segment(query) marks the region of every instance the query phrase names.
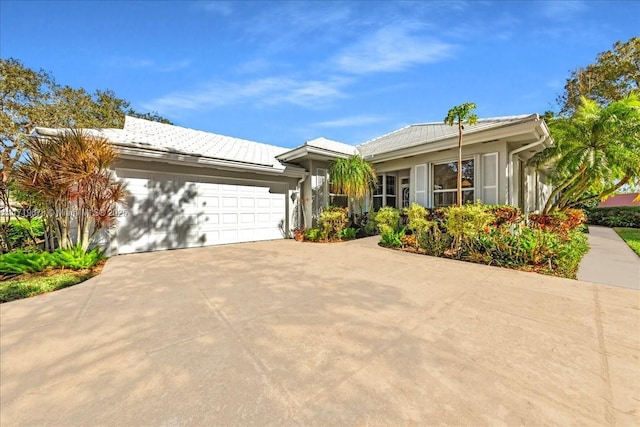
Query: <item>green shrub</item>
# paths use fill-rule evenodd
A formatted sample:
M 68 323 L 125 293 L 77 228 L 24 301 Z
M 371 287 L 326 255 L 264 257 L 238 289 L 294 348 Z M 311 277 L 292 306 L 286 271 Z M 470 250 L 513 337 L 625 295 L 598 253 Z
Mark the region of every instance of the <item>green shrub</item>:
M 25 253 L 19 250 L 0 255 L 0 274 L 17 274 L 34 273 L 42 271 L 48 267 L 53 266 L 50 253 L 46 252 L 36 253 Z
M 429 214 L 426 208 L 414 202 L 410 207 L 405 209 L 408 220 L 407 228 L 417 235 L 421 234 L 424 231 L 431 225 L 430 221 L 428 219 Z
M 318 225 L 321 230 L 322 228 L 323 238 L 340 238 L 342 232 L 348 223 L 348 209 L 340 207 L 333 207 L 329 206 L 323 210 L 318 219 Z
M 58 267 L 69 268 L 74 270 L 91 268 L 104 258 L 103 254 L 97 247 L 83 254 L 81 247 L 75 247 L 75 248 L 63 250 L 64 249 L 56 249 L 51 255 L 52 264 Z
M 484 205 L 477 204 L 468 204 L 461 206 L 451 206 L 446 212 L 446 219 L 444 223 L 447 233 L 451 235 L 457 243 L 458 250 L 463 245 L 469 245 L 471 240 L 484 231 L 495 218 L 489 213 Z
M 640 228 L 640 206 L 627 206 L 623 207 L 607 207 L 586 209 L 587 220 L 588 224 L 605 226 L 610 227 L 619 227 Z
M 403 228 L 398 231 L 393 231 L 381 234 L 381 244 L 387 247 L 398 248 L 403 246 L 403 238 L 407 229 Z
M 35 273 L 43 271 L 48 268 L 67 268 L 75 270 L 89 268 L 91 268 L 104 258 L 102 252 L 97 248 L 83 254 L 81 249 L 76 247 L 72 249 L 57 249 L 53 252 L 25 253 L 20 250 L 0 255 L 0 274 L 16 274 Z
M 340 238 L 344 240 L 348 240 L 355 239 L 357 235 L 357 231 L 356 229 L 352 227 L 348 227 L 348 228 L 343 229 L 341 233 Z
M 374 211 L 370 211 L 364 216 L 361 222 L 363 225 L 362 230 L 363 228 L 365 236 L 372 236 L 378 233 L 377 217 L 377 213 Z
M 376 213 L 376 218 L 377 226 L 381 234 L 390 234 L 398 231 L 400 227 L 399 225 L 400 219 L 400 211 L 392 207 L 383 207 Z
M 322 239 L 322 237 L 323 233 L 321 229 L 317 228 L 311 228 L 306 230 L 304 235 L 306 240 L 313 241 L 318 241 Z
M 34 244 L 33 239 L 41 239 L 44 234 L 44 229 L 42 221 L 39 219 L 34 219 L 30 222 L 24 219 L 14 220 L 9 222 L 7 229 L 7 235 L 9 242 L 10 248 L 17 249 L 23 249 Z

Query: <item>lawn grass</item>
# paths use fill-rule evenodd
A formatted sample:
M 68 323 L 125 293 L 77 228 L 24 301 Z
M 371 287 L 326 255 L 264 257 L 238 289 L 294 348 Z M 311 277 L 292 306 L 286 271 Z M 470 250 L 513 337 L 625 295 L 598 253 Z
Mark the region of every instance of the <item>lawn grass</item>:
M 42 273 L 27 275 L 23 275 L 0 282 L 0 303 L 8 302 L 50 292 L 78 284 L 98 274 L 101 268 L 88 269 L 75 271 L 65 270 L 48 270 Z
M 620 236 L 637 255 L 640 256 L 640 228 L 613 228 Z

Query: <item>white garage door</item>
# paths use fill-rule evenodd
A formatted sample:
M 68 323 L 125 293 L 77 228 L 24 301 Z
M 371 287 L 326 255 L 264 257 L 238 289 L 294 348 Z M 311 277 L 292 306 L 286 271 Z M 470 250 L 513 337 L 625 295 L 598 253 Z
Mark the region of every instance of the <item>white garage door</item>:
M 131 196 L 127 208 L 127 215 L 119 219 L 117 231 L 118 254 L 127 253 L 274 239 L 283 238 L 281 230 L 286 214 L 284 184 L 276 183 L 226 181 L 222 179 L 161 175 L 136 172 L 118 171 L 119 178 L 124 181 Z

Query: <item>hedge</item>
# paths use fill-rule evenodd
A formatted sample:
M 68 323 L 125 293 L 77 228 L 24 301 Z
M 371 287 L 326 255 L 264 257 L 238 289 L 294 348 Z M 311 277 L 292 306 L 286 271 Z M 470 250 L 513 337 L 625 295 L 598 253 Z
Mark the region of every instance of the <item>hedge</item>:
M 601 207 L 585 209 L 585 212 L 587 216 L 587 223 L 593 225 L 598 225 L 610 227 L 623 227 L 640 228 L 640 206 L 625 206 L 621 207 Z

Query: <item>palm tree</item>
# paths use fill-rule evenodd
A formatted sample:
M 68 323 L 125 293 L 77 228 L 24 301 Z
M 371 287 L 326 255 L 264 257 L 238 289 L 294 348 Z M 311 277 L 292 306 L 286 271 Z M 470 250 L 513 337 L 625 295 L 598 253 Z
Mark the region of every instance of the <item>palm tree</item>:
M 348 197 L 351 208 L 351 214 L 353 218 L 355 213 L 353 208 L 357 202 L 361 213 L 363 209 L 362 204 L 366 197 L 372 194 L 373 189 L 377 186 L 377 176 L 373 166 L 359 155 L 354 155 L 347 158 L 340 158 L 334 161 L 331 167 L 330 172 L 331 180 L 334 186 L 334 190 L 338 193 L 344 194 Z
M 17 168 L 16 179 L 19 189 L 32 195 L 39 205 L 44 208 L 49 231 L 48 248 L 52 250 L 54 237 L 61 248 L 67 249 L 77 245 L 85 252 L 93 239 L 101 230 L 114 226 L 116 219 L 115 211 L 118 204 L 123 204 L 127 193 L 123 184 L 115 179 L 109 169 L 117 158 L 117 153 L 106 139 L 95 137 L 80 129 L 69 129 L 52 136 L 30 138 L 26 144 L 26 158 Z M 74 218 L 77 229 L 75 242 L 71 236 L 72 218 Z
M 478 119 L 476 115 L 471 112 L 476 108 L 476 103 L 465 103 L 461 105 L 456 106 L 449 110 L 447 115 L 444 120 L 444 123 L 452 126 L 457 123 L 458 131 L 458 151 L 457 174 L 457 202 L 458 206 L 462 206 L 462 139 L 463 123 L 466 122 L 470 125 L 476 124 Z
M 582 97 L 581 104 L 572 117 L 560 117 L 549 120 L 549 126 L 556 145 L 547 149 L 533 157 L 529 163 L 538 166 L 553 165 L 551 180 L 555 187 L 546 203 L 543 213 L 572 208 L 590 201 L 606 198 L 626 184 L 640 182 L 640 101 L 637 95 L 631 95 L 605 107 L 599 106 L 596 102 Z

